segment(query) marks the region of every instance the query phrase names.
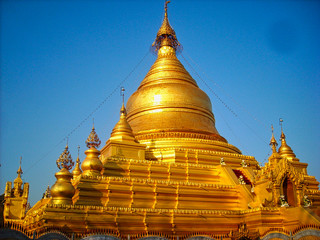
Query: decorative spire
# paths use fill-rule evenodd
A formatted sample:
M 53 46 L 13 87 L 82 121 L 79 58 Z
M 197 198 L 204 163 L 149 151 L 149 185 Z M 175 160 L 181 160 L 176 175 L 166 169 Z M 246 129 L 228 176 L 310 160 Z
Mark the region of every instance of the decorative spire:
M 44 194 L 43 195 L 43 199 L 46 199 L 51 197 L 51 190 L 49 184 Z
M 15 182 L 21 182 L 22 183 L 21 175 L 23 174 L 22 168 L 21 167 L 22 157 L 21 155 L 20 160 L 19 167 L 17 171 L 18 176 L 17 177 L 14 181 Z
M 86 142 L 85 141 L 87 147 L 90 148 L 92 147 L 97 148 L 100 146 L 101 142 L 101 141 L 98 136 L 96 132 L 95 133 L 94 122 L 93 125 L 92 130 L 87 139 Z
M 120 110 L 120 116 L 126 117 L 127 115 L 127 113 L 123 102 L 122 105 L 122 106 Z
M 281 127 L 281 132 L 283 132 L 283 119 L 281 117 L 279 120 L 279 124 Z
M 20 161 L 19 168 L 17 172 L 18 176 L 17 177 L 14 181 L 14 196 L 19 197 L 22 195 L 22 186 L 23 182 L 21 178 L 21 174 L 23 174 L 23 172 L 21 168 L 21 165 L 22 157 L 20 157 Z
M 71 183 L 72 174 L 68 171 L 73 167 L 74 163 L 70 153 L 68 149 L 68 144 L 67 144 L 64 151 L 62 153 L 56 162 L 58 167 L 61 170 L 55 174 L 55 176 L 57 180 L 53 186 L 52 186 L 50 191 L 52 198 L 52 203 L 55 204 L 72 204 L 72 198 L 75 192 L 75 189 Z
M 286 141 L 286 137 L 283 131 L 282 122 L 284 121 L 281 119 L 279 120 L 281 127 L 281 137 L 280 135 L 281 144 L 280 148 L 278 150 L 279 154 L 283 157 L 287 157 L 291 158 L 296 159 L 296 156 L 290 146 L 287 145 Z
M 96 134 L 94 126 L 93 126 L 91 132 L 86 141 L 86 144 L 89 149 L 85 151 L 86 157 L 82 163 L 81 166 L 82 171 L 83 169 L 82 176 L 95 177 L 101 176 L 101 171 L 103 168 L 103 166 L 99 158 L 100 152 L 100 151 L 96 149 L 101 143 L 100 139 L 99 139 L 97 134 Z
M 22 169 L 21 168 L 22 157 L 21 155 L 20 160 L 19 168 L 17 172 L 19 178 L 21 178 L 21 176 L 23 173 Z
M 269 146 L 270 145 L 271 146 L 273 153 L 277 152 L 277 149 L 276 148 L 278 144 L 274 136 L 274 130 L 273 125 L 271 125 L 272 135 L 270 142 Z
M 80 149 L 80 145 L 78 145 L 77 149 L 78 147 L 78 154 L 76 162 L 78 165 L 80 162 L 79 155 Z
M 278 162 L 281 158 L 281 157 L 277 151 L 277 146 L 278 144 L 274 136 L 274 130 L 273 125 L 271 125 L 272 135 L 270 142 L 269 146 L 270 144 L 272 151 L 271 157 L 270 155 L 269 160 L 269 164 L 270 162 L 271 166 L 275 166 L 274 164 Z
M 124 96 L 125 88 L 123 87 L 121 87 L 121 91 L 120 95 L 122 96 L 122 106 L 120 110 L 120 116 L 122 116 L 126 117 L 127 113 L 126 114 L 126 110 L 124 106 Z
M 285 142 L 285 139 L 286 137 L 283 131 L 282 126 L 281 129 L 281 134 L 280 138 L 281 142 Z
M 152 45 L 152 46 L 156 52 L 157 51 L 163 46 L 170 46 L 175 49 L 175 50 L 180 52 L 182 49 L 182 47 L 178 41 L 176 36 L 175 32 L 171 26 L 168 19 L 168 14 L 167 10 L 168 8 L 167 6 L 170 1 L 166 1 L 165 4 L 165 10 L 164 19 L 160 28 L 158 31 L 155 41 Z
M 78 155 L 77 157 L 75 169 L 72 171 L 73 177 L 74 178 L 78 176 L 82 173 L 80 166 L 80 159 L 79 157 L 80 147 L 78 144 Z
M 283 142 L 284 141 L 285 143 L 285 135 L 283 131 L 283 120 L 281 117 L 279 120 L 279 124 L 281 127 L 281 132 L 280 141 Z
M 127 114 L 126 109 L 124 105 L 124 103 L 122 103 L 122 106 L 120 110 L 120 118 L 118 122 L 113 129 L 111 134 L 111 138 L 109 139 L 118 140 L 125 140 L 123 139 L 130 140 L 134 140 L 134 136 L 131 127 L 127 121 Z
M 68 144 L 67 144 L 64 151 L 62 153 L 56 162 L 57 166 L 59 169 L 66 168 L 68 170 L 69 170 L 74 166 L 74 162 L 73 161 L 70 153 L 68 149 Z
M 165 1 L 165 18 L 167 18 L 167 10 L 168 6 L 167 8 L 168 3 L 170 3 L 170 1 Z
M 122 98 L 122 103 L 124 106 L 124 101 L 125 93 L 124 95 L 125 89 L 124 87 L 121 87 L 120 91 L 120 95 Z

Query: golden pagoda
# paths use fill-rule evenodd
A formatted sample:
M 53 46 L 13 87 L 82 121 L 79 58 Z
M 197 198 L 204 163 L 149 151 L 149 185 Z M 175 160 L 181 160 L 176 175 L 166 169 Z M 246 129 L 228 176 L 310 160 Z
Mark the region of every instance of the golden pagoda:
M 272 131 L 270 143 L 272 154 L 264 167 L 260 167 L 255 157 L 243 155 L 238 148 L 230 144 L 217 130 L 210 100 L 206 93 L 200 89 L 195 81 L 177 58 L 176 52 L 182 50 L 176 35 L 168 20 L 167 1 L 165 5 L 165 16 L 157 35 L 153 46 L 158 55 L 156 60 L 136 91 L 120 109 L 120 117 L 105 145 L 98 151 L 101 142 L 93 127 L 86 143 L 88 148 L 85 152 L 86 156 L 81 165 L 78 156 L 74 170 L 70 172 L 74 164 L 67 146 L 57 161 L 60 170 L 55 174 L 57 180 L 47 195 L 27 211 L 28 183 L 22 190 L 21 167 L 12 189 L 9 181 L 5 191 L 4 226 L 1 239 L 40 239 L 164 239 L 202 240 L 217 239 L 320 239 L 320 193 L 317 180 L 307 174 L 307 164 L 300 161 L 286 142 L 285 133 L 281 131 L 281 146 L 277 149 L 277 142 Z

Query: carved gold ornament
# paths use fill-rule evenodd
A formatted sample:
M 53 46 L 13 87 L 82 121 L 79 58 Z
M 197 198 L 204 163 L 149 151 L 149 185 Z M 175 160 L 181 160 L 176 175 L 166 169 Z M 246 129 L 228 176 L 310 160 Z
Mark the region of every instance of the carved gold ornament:
M 68 144 L 65 148 L 65 149 L 60 156 L 56 162 L 57 166 L 59 169 L 66 168 L 68 170 L 69 170 L 74 166 L 74 162 L 73 161 L 70 153 L 68 149 Z
M 100 146 L 101 142 L 101 141 L 98 136 L 96 132 L 95 133 L 95 129 L 93 125 L 92 130 L 87 139 L 86 142 L 85 141 L 87 147 L 89 148 L 93 147 L 98 148 Z

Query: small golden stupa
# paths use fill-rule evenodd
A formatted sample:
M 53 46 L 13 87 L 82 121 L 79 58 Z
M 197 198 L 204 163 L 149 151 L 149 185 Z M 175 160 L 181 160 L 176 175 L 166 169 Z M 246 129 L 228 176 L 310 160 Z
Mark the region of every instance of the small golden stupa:
M 169 23 L 166 2 L 164 19 L 153 44 L 158 57 L 136 91 L 131 96 L 126 105 L 122 105 L 120 112 L 120 119 L 113 129 L 110 137 L 99 152 L 101 142 L 93 127 L 87 141 L 86 157 L 81 164 L 78 156 L 74 170 L 70 173 L 73 161 L 67 146 L 57 161 L 60 170 L 56 174 L 57 181 L 51 188 L 51 193 L 42 199 L 26 212 L 28 193 L 28 183 L 22 189 L 21 167 L 12 189 L 10 181 L 6 184 L 5 196 L 4 221 L 7 232 L 18 231 L 32 239 L 191 239 L 320 239 L 320 193 L 316 179 L 307 174 L 307 164 L 300 161 L 288 145 L 283 130 L 281 134 L 281 145 L 278 150 L 273 131 L 270 143 L 272 154 L 264 167 L 260 167 L 254 157 L 242 155 L 241 151 L 220 135 L 215 126 L 215 120 L 209 97 L 200 88 L 178 59 L 175 52 L 182 50 L 175 32 Z

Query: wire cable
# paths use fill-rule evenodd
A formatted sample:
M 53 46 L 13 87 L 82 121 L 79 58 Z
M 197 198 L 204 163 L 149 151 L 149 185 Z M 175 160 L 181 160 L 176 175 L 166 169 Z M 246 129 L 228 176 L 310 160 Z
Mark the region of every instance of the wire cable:
M 126 82 L 133 73 L 140 65 L 142 63 L 149 53 L 149 51 L 147 51 L 147 52 L 139 62 L 134 67 L 124 79 L 111 91 L 111 93 L 106 96 L 100 104 L 98 104 L 96 108 L 92 111 L 74 128 L 64 137 L 55 145 L 40 158 L 33 163 L 25 172 L 25 174 L 30 170 L 38 163 L 42 160 L 44 159 L 58 147 L 61 143 L 65 141 L 75 132 L 90 118 L 104 105 L 119 88 Z
M 244 121 L 236 113 L 219 97 L 207 83 L 208 82 L 204 81 L 194 68 L 192 66 L 189 62 L 184 56 L 181 52 L 181 54 L 182 58 L 186 61 L 187 65 L 194 71 L 197 76 L 204 84 L 215 97 L 231 112 L 235 117 L 239 118 L 239 119 L 243 124 L 247 126 L 247 128 L 251 130 L 256 136 L 259 139 L 263 142 L 267 144 L 268 144 L 262 137 L 258 135 L 254 129 L 253 129 Z
M 209 80 L 222 91 L 223 91 L 223 93 L 231 99 L 233 103 L 234 103 L 249 115 L 253 118 L 252 119 L 259 123 L 263 128 L 267 128 L 265 123 L 255 116 L 238 102 L 229 94 L 228 93 L 228 92 L 224 90 L 222 86 L 221 86 L 216 82 L 211 79 L 201 68 L 190 56 L 188 53 L 186 53 L 187 57 L 198 67 L 208 80 Z

